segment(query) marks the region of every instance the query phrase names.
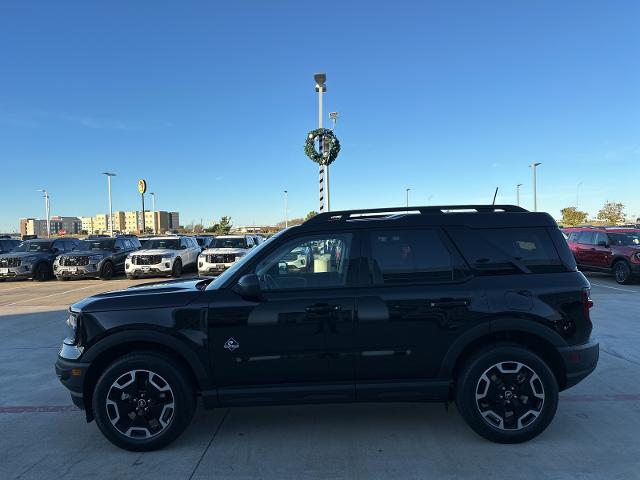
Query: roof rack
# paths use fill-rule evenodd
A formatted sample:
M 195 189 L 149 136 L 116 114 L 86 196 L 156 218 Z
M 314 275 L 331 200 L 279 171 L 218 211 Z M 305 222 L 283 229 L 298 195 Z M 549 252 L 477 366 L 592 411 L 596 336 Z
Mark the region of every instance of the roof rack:
M 422 215 L 434 214 L 468 213 L 525 212 L 529 211 L 519 206 L 511 205 L 442 205 L 438 206 L 417 206 L 385 208 L 363 209 L 347 210 L 321 213 L 304 222 L 307 224 L 312 224 L 333 221 L 345 221 L 359 219 L 369 219 L 395 217 L 407 214 L 413 214 L 418 213 Z

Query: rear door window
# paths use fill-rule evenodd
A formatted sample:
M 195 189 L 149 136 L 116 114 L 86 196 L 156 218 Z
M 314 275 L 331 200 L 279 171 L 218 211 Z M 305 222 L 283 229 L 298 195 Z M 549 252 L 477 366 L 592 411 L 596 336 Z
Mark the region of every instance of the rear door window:
M 591 245 L 595 244 L 595 232 L 587 231 L 582 231 L 578 239 L 578 243 L 583 244 Z
M 439 231 L 432 229 L 403 229 L 376 230 L 369 232 L 369 269 L 373 285 L 384 285 L 417 284 L 450 282 L 464 276 L 464 267 L 461 260 L 448 248 Z

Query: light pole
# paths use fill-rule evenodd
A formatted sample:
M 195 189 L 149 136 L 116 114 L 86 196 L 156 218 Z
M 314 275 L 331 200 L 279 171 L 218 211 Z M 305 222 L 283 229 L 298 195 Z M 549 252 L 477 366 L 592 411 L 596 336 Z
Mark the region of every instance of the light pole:
M 580 186 L 585 182 L 581 181 L 577 184 L 576 199 L 576 211 L 578 210 L 579 204 L 579 200 Z
M 101 172 L 107 176 L 108 182 L 108 188 L 109 210 L 109 227 L 110 235 L 112 238 L 114 234 L 113 213 L 112 206 L 111 183 L 111 177 L 116 176 L 116 174 L 111 172 Z
M 520 206 L 520 187 L 524 185 L 522 184 L 517 184 L 516 188 L 517 190 L 517 206 Z
M 45 209 L 47 225 L 47 238 L 50 238 L 50 202 L 49 195 L 46 189 L 39 189 L 38 191 L 42 192 L 45 200 Z
M 284 204 L 285 224 L 285 228 L 288 228 L 288 191 L 286 190 L 284 190 Z
M 329 199 L 328 176 L 328 165 L 319 165 L 319 201 L 320 205 L 319 209 L 321 214 L 326 211 L 330 211 Z M 323 94 L 326 90 L 325 82 L 326 80 L 326 73 L 314 73 L 314 79 L 316 83 L 315 88 L 318 93 L 318 128 L 323 129 Z M 324 145 L 323 138 L 321 135 L 319 143 L 319 153 L 322 158 Z
M 534 212 L 538 211 L 537 210 L 537 177 L 536 175 L 537 167 L 543 163 L 539 162 L 535 162 L 530 165 L 530 166 L 533 170 L 533 186 L 534 208 Z
M 157 234 L 156 224 L 155 207 L 155 192 L 150 192 L 150 194 L 152 198 L 152 226 L 154 235 Z M 201 223 L 202 225 L 202 220 Z
M 412 189 L 408 187 L 406 189 L 406 206 L 407 210 L 409 206 L 409 191 Z

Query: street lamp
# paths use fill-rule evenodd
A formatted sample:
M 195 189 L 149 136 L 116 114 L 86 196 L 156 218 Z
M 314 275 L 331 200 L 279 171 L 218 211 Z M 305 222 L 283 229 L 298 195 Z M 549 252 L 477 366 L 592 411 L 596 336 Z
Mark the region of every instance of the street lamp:
M 520 187 L 524 185 L 522 184 L 517 184 L 517 188 L 516 186 L 517 192 L 517 206 L 520 206 Z
M 112 206 L 111 183 L 111 177 L 116 176 L 116 174 L 111 172 L 101 172 L 108 177 L 108 187 L 109 209 L 109 225 L 110 235 L 112 238 L 114 234 L 113 213 Z
M 579 204 L 579 200 L 580 186 L 585 182 L 581 181 L 577 184 L 576 199 L 576 210 L 578 210 Z
M 288 191 L 286 190 L 284 190 L 284 204 L 285 224 L 285 228 L 288 228 Z
M 409 191 L 411 190 L 408 186 L 406 189 L 406 206 L 407 210 L 409 206 Z
M 537 167 L 541 165 L 543 163 L 539 162 L 536 162 L 529 165 L 533 170 L 533 186 L 534 208 L 534 212 L 538 211 L 537 210 L 537 179 L 536 175 Z
M 150 192 L 150 194 L 152 198 L 152 223 L 153 231 L 154 235 L 157 234 L 156 224 L 155 207 L 155 192 Z M 202 220 L 201 223 L 202 225 Z
M 47 225 L 47 238 L 49 238 L 51 233 L 50 228 L 50 202 L 49 195 L 46 189 L 38 189 L 38 191 L 42 192 L 45 200 L 45 209 Z

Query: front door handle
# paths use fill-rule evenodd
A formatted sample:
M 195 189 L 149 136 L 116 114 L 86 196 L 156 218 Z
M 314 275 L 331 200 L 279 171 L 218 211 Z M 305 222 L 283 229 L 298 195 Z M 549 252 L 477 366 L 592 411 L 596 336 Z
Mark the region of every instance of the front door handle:
M 307 313 L 324 314 L 333 312 L 337 312 L 341 310 L 341 305 L 317 304 L 310 306 L 306 307 L 305 310 Z
M 460 300 L 439 300 L 430 302 L 430 308 L 447 308 L 464 307 L 468 306 L 470 302 L 465 299 Z

